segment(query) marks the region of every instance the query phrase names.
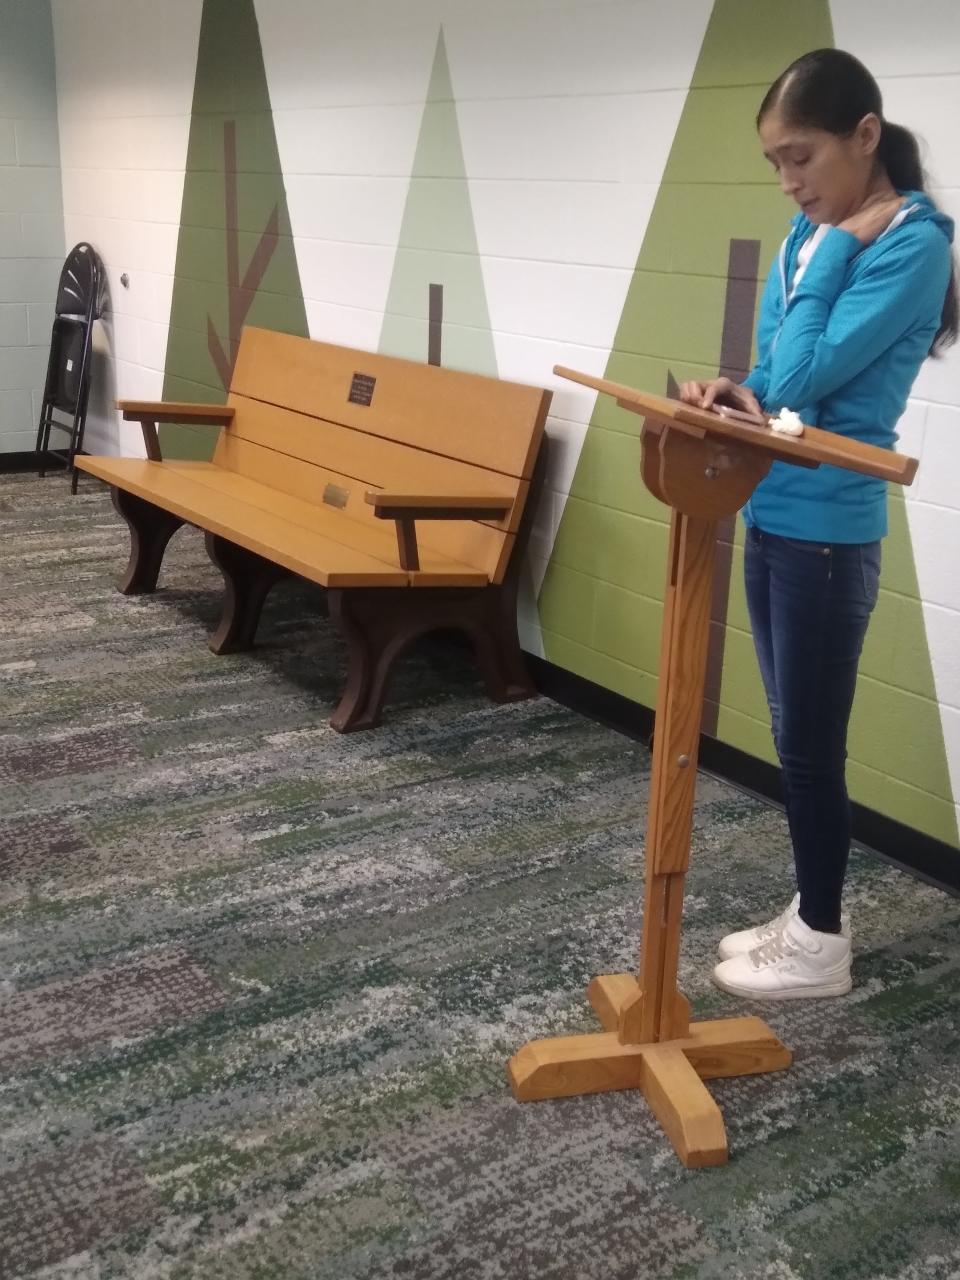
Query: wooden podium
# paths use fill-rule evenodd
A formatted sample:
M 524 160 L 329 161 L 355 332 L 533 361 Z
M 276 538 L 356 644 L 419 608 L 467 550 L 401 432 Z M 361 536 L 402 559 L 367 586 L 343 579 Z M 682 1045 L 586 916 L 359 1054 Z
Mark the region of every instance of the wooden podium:
M 768 425 L 703 410 L 558 366 L 553 372 L 613 397 L 622 408 L 645 417 L 641 435 L 643 480 L 653 494 L 672 509 L 646 847 L 646 884 L 639 975 L 617 974 L 594 977 L 586 993 L 604 1029 L 601 1033 L 528 1042 L 508 1063 L 508 1077 L 517 1100 L 528 1101 L 639 1087 L 687 1168 L 724 1163 L 728 1155 L 723 1117 L 702 1080 L 778 1070 L 791 1065 L 791 1054 L 759 1017 L 745 1017 L 690 1023 L 690 1006 L 677 987 L 684 877 L 687 871 L 708 645 L 717 521 L 740 510 L 775 460 L 812 468 L 825 463 L 902 484 L 910 484 L 917 469 L 917 460 L 810 426 L 798 438 L 776 433 Z

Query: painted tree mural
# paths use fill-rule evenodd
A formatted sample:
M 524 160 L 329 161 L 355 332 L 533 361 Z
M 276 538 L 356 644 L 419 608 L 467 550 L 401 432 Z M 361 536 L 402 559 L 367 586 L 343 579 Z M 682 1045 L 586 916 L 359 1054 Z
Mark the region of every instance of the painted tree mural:
M 306 336 L 307 325 L 253 0 L 204 0 L 202 16 L 163 391 L 165 399 L 210 402 L 223 401 L 228 387 L 244 322 Z M 166 456 L 210 457 L 215 435 L 187 427 L 163 426 L 162 443 Z
M 496 377 L 497 367 L 468 184 L 443 31 L 438 38 L 381 332 L 381 352 Z

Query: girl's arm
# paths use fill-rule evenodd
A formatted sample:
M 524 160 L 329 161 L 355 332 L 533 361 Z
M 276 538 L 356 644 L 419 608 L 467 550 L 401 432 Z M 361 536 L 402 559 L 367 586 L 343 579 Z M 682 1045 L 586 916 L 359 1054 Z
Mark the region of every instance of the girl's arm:
M 757 338 L 758 360 L 742 385 L 753 391 L 761 405 L 766 401 L 768 386 L 770 349 L 778 320 L 777 298 L 781 290 L 779 255 L 776 255 L 772 264 L 762 294 L 757 329 Z
M 949 247 L 943 234 L 929 222 L 922 222 L 901 231 L 848 288 L 843 288 L 849 262 L 865 247 L 854 234 L 833 227 L 820 243 L 787 307 L 781 330 L 768 361 L 765 407 L 772 411 L 785 406 L 797 409 L 818 403 L 855 377 L 914 326 L 939 310 L 949 279 L 950 262 Z

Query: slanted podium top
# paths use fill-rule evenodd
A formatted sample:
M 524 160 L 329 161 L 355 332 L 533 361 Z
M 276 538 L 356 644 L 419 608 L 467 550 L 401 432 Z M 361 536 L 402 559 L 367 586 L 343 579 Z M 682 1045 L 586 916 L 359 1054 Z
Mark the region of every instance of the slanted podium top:
M 805 425 L 802 436 L 794 437 L 777 433 L 764 421 L 751 421 L 726 416 L 718 411 L 701 409 L 677 400 L 647 393 L 632 387 L 556 365 L 555 374 L 613 397 L 621 407 L 645 417 L 652 422 L 670 425 L 689 435 L 748 446 L 768 458 L 806 467 L 816 467 L 824 463 L 869 476 L 903 485 L 912 484 L 918 465 L 918 459 L 836 433 Z

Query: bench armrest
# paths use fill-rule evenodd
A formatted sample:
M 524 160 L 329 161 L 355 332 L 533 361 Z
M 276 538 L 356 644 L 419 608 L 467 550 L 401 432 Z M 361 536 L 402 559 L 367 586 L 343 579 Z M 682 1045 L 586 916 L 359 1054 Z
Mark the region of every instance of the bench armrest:
M 414 571 L 420 568 L 415 522 L 419 519 L 446 520 L 502 520 L 508 515 L 515 502 L 514 496 L 447 494 L 422 494 L 370 491 L 365 494 L 365 501 L 374 508 L 374 513 L 378 518 L 395 520 L 396 525 L 400 566 L 405 570 Z
M 225 426 L 233 421 L 235 410 L 230 406 L 198 403 L 168 402 L 157 402 L 133 400 L 117 400 L 117 407 L 126 421 L 140 422 L 148 459 L 161 462 L 162 458 L 157 432 L 157 425 L 161 423 Z
M 495 520 L 504 519 L 514 505 L 515 495 L 420 494 L 378 491 L 370 491 L 365 494 L 365 501 L 374 508 L 375 514 L 381 518 L 442 519 Z

